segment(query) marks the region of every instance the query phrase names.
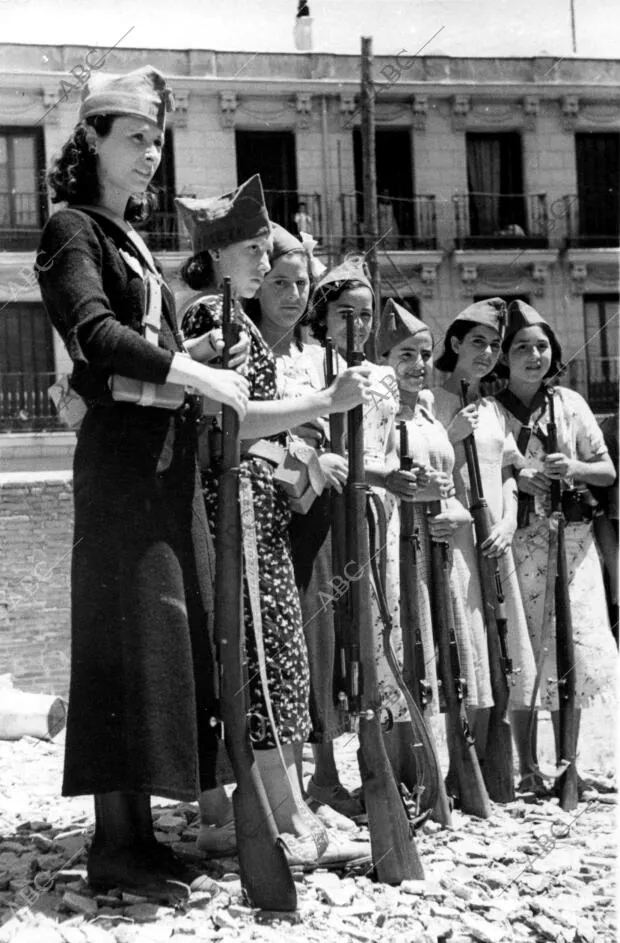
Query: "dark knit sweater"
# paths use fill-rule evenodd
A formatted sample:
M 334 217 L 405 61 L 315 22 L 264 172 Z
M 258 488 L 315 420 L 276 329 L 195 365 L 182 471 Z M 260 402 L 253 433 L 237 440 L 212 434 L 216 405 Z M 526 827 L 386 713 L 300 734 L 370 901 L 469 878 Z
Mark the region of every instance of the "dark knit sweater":
M 54 214 L 45 227 L 37 254 L 39 283 L 43 300 L 49 316 L 64 342 L 74 365 L 72 386 L 88 400 L 109 399 L 107 380 L 114 373 L 148 382 L 164 383 L 168 374 L 174 351 L 179 350 L 173 295 L 164 284 L 162 291 L 162 325 L 158 348 L 147 342 L 140 334 L 146 299 L 143 279 L 122 256 L 126 254 L 138 259 L 132 243 L 113 223 L 104 218 L 94 219 L 82 211 L 66 208 Z

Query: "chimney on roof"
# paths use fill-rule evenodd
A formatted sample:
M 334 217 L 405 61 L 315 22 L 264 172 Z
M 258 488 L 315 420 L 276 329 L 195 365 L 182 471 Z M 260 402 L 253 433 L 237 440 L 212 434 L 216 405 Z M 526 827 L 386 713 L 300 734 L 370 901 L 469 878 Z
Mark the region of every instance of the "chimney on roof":
M 298 0 L 298 7 L 294 29 L 294 40 L 296 49 L 303 52 L 312 51 L 312 26 L 313 20 L 310 13 L 310 9 L 307 0 Z

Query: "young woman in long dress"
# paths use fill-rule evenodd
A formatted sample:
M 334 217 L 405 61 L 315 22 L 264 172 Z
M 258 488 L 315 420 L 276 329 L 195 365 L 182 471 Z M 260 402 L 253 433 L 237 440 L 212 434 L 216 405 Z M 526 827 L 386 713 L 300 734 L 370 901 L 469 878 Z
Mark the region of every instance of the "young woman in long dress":
M 513 730 L 524 776 L 526 756 L 525 732 L 519 722 L 520 712 L 530 705 L 535 677 L 535 663 L 511 548 L 517 521 L 517 494 L 512 465 L 519 464 L 518 451 L 504 414 L 495 400 L 480 395 L 480 381 L 493 370 L 498 359 L 504 328 L 506 305 L 501 299 L 495 298 L 468 306 L 450 325 L 435 367 L 446 374 L 443 386 L 432 389 L 435 415 L 445 426 L 455 451 L 454 477 L 457 496 L 467 508 L 472 501 L 463 439 L 473 433 L 477 444 L 483 492 L 495 523 L 489 541 L 479 549 L 483 554 L 498 560 L 506 604 L 508 628 L 507 646 L 514 672 L 509 683 Z M 483 765 L 489 712 L 492 702 L 486 631 L 474 532 L 472 526 L 457 531 L 454 540 L 454 562 L 462 584 L 466 607 L 467 631 L 461 640 L 469 654 L 468 700 L 479 759 Z M 466 380 L 469 385 L 467 406 L 461 406 L 460 380 Z
M 613 693 L 617 670 L 617 651 L 609 625 L 601 565 L 594 540 L 591 513 L 582 490 L 588 486 L 608 486 L 615 480 L 615 473 L 600 427 L 585 400 L 576 391 L 553 385 L 562 367 L 562 351 L 553 329 L 532 307 L 518 300 L 509 305 L 507 330 L 502 347 L 509 378 L 507 392 L 498 395 L 505 420 L 523 452 L 524 466 L 517 477 L 523 508 L 513 544 L 517 570 L 529 631 L 539 665 L 541 707 L 550 710 L 557 738 L 559 713 L 554 627 L 544 621 L 548 561 L 550 493 L 551 483 L 560 479 L 568 513 L 565 537 L 575 656 L 576 704 L 579 711 L 598 697 Z M 549 396 L 553 395 L 558 451 L 548 453 Z M 536 789 L 544 785 L 536 769 L 536 738 L 530 746 L 534 766 L 531 785 Z

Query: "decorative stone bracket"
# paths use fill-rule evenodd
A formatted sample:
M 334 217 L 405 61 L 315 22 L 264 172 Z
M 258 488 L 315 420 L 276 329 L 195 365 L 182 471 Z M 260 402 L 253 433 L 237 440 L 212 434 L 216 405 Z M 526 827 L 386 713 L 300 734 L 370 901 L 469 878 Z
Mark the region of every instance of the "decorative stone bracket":
M 583 294 L 588 274 L 587 264 L 579 262 L 572 262 L 570 265 L 570 274 L 572 285 L 572 291 L 573 295 L 579 295 Z
M 537 127 L 537 121 L 540 109 L 540 101 L 538 97 L 533 95 L 526 95 L 523 100 L 524 128 L 528 131 L 536 131 Z
M 463 289 L 463 295 L 469 297 L 474 295 L 478 278 L 478 273 L 477 266 L 472 263 L 466 262 L 460 264 L 460 273 Z
M 413 128 L 418 131 L 422 132 L 426 131 L 426 127 L 429 104 L 429 99 L 427 95 L 415 95 L 412 102 L 413 122 Z
M 561 102 L 563 117 L 563 126 L 565 131 L 570 133 L 574 131 L 579 117 L 580 103 L 577 96 L 564 96 Z
M 226 129 L 234 129 L 236 112 L 238 105 L 236 92 L 224 91 L 220 93 L 220 122 L 222 127 Z
M 178 128 L 186 128 L 188 121 L 189 93 L 185 91 L 175 91 L 174 95 L 175 107 L 173 120 L 175 129 Z
M 426 298 L 433 298 L 437 277 L 438 263 L 423 263 L 421 267 L 420 277 L 423 287 L 422 292 L 422 296 Z
M 342 130 L 346 130 L 350 129 L 354 117 L 358 109 L 356 105 L 355 95 L 347 95 L 341 94 L 339 108 L 341 119 L 341 126 Z
M 52 90 L 43 90 L 43 99 L 44 115 L 43 119 L 45 123 L 52 125 L 57 125 L 59 122 L 59 110 L 58 106 L 60 102 L 57 89 Z
M 295 105 L 297 116 L 297 127 L 299 130 L 306 131 L 310 129 L 312 121 L 312 95 L 309 93 L 297 93 L 295 97 Z
M 462 131 L 466 129 L 467 125 L 467 118 L 471 109 L 471 97 L 463 95 L 455 95 L 452 102 L 452 125 L 454 131 Z
M 531 278 L 535 284 L 534 289 L 534 294 L 537 296 L 543 296 L 545 289 L 545 285 L 548 278 L 549 271 L 549 267 L 547 263 L 539 262 L 534 262 L 531 267 Z

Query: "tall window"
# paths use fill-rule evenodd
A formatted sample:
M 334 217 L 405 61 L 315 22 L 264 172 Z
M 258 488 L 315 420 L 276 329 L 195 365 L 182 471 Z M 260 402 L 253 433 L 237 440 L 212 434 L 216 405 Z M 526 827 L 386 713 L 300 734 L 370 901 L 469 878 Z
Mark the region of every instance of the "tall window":
M 178 239 L 178 226 L 177 215 L 174 202 L 176 191 L 173 133 L 173 129 L 168 129 L 165 135 L 161 161 L 157 171 L 153 178 L 152 187 L 158 195 L 158 208 L 151 214 L 145 228 L 143 235 L 152 251 L 174 251 L 179 248 Z
M 620 187 L 620 133 L 587 132 L 576 134 L 576 159 L 579 217 L 579 232 L 578 237 L 580 245 L 607 246 L 617 245 L 620 229 L 620 212 L 619 207 Z
M 54 424 L 53 411 L 46 391 L 55 379 L 52 327 L 41 303 L 8 303 L 0 311 L 0 429 L 31 429 Z
M 380 248 L 389 249 L 411 248 L 411 238 L 418 230 L 413 198 L 413 166 L 410 129 L 388 128 L 378 128 L 375 135 L 377 192 L 378 202 L 378 223 L 381 240 Z M 354 127 L 353 132 L 355 186 L 357 197 L 357 212 L 359 233 L 363 231 L 363 168 L 361 131 L 359 127 Z
M 295 136 L 293 131 L 268 131 L 236 130 L 236 153 L 238 182 L 241 183 L 256 173 L 260 174 L 265 194 L 265 198 L 270 218 L 296 234 L 295 214 L 305 210 L 298 205 L 304 202 L 306 214 L 311 217 L 313 228 L 317 233 L 316 211 L 312 205 L 312 200 L 305 199 L 297 191 L 297 180 Z
M 618 339 L 619 306 L 620 296 L 616 294 L 584 296 L 584 323 L 585 337 L 587 398 L 592 408 L 598 410 L 616 410 L 618 402 L 618 364 L 619 360 Z
M 470 236 L 498 236 L 503 233 L 512 233 L 517 236 L 526 234 L 526 215 L 523 193 L 522 152 L 520 135 L 514 131 L 496 134 L 478 133 L 467 133 L 466 138 L 470 228 Z
M 0 249 L 19 251 L 36 247 L 46 212 L 46 202 L 43 192 L 43 178 L 44 160 L 42 132 L 40 128 L 0 128 Z

